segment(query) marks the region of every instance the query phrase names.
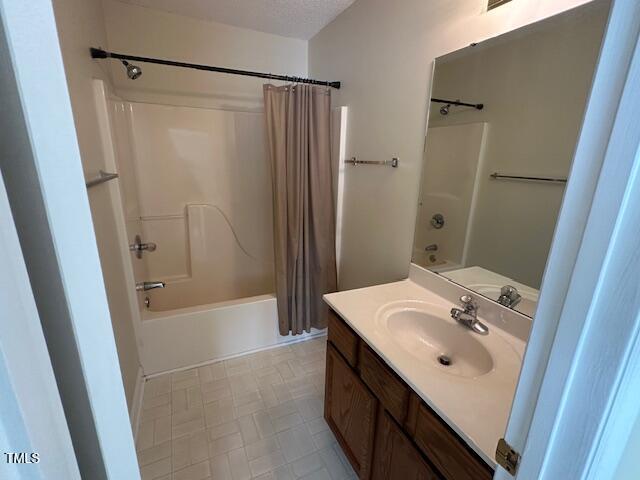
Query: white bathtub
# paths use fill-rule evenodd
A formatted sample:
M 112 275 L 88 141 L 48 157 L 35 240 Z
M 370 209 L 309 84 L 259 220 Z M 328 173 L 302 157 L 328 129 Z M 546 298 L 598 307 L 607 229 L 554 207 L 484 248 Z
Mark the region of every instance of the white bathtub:
M 282 344 L 295 342 L 325 333 L 315 329 L 309 334 L 293 336 L 279 336 L 275 295 L 262 295 L 237 300 L 157 312 L 149 311 L 143 312 L 140 335 L 141 341 L 141 362 L 146 375 L 150 375 L 228 358 L 247 353 L 266 349 Z

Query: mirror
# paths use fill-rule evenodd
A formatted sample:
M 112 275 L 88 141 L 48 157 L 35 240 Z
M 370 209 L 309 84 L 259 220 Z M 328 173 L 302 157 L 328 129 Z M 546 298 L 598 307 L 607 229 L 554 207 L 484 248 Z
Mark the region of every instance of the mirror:
M 609 1 L 600 0 L 438 58 L 435 65 L 412 261 L 472 290 L 529 316 L 534 314 L 544 270 L 573 157 L 609 11 Z

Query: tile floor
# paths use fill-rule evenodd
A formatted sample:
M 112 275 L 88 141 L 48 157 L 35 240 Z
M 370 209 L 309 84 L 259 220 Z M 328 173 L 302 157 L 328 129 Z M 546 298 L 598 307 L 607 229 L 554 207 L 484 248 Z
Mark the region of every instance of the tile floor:
M 158 376 L 147 381 L 145 385 L 142 416 L 137 439 L 138 456 L 143 480 L 295 480 L 332 480 L 355 479 L 355 475 L 323 418 L 324 378 L 326 336 L 307 341 L 180 372 Z

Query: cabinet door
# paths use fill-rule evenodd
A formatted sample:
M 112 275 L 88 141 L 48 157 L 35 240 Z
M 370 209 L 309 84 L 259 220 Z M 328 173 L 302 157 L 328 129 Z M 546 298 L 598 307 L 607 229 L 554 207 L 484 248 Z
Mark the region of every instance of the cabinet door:
M 325 390 L 325 418 L 358 476 L 362 480 L 369 479 L 375 429 L 375 422 L 377 410 L 377 400 L 349 366 L 329 342 L 327 350 L 326 379 Z
M 444 424 L 440 417 L 420 400 L 416 416 L 415 427 L 411 429 L 415 443 L 423 452 L 429 460 L 447 480 L 491 480 L 494 475 L 493 470 L 464 444 L 460 438 Z
M 381 410 L 379 416 L 376 437 L 374 458 L 372 468 L 372 480 L 439 480 L 439 478 L 424 460 L 418 450 L 407 438 L 385 410 Z

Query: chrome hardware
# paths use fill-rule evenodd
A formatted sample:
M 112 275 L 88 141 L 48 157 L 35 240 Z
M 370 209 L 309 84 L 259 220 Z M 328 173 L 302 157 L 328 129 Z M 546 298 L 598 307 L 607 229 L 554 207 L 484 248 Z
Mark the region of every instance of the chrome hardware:
M 145 308 L 149 309 L 151 304 L 150 298 L 147 296 L 145 296 L 144 301 Z
M 86 182 L 86 187 L 89 188 L 106 182 L 119 177 L 118 173 L 109 173 L 99 169 L 99 176 L 93 179 Z
M 155 243 L 142 243 L 140 235 L 135 235 L 134 243 L 129 245 L 130 251 L 135 252 L 136 257 L 141 260 L 143 251 L 154 252 L 157 247 Z
M 501 438 L 498 443 L 495 456 L 497 463 L 513 476 L 515 476 L 521 457 L 521 455 L 516 451 L 506 442 L 504 438 Z
M 464 313 L 471 314 L 475 316 L 477 313 L 478 308 L 477 304 L 474 299 L 471 295 L 462 295 L 459 300 L 462 304 L 464 308 Z
M 464 295 L 459 298 L 465 310 L 453 307 L 451 310 L 451 317 L 464 326 L 481 335 L 487 335 L 489 332 L 489 328 L 477 319 L 477 315 L 478 307 L 475 301 L 471 295 Z
M 495 179 L 517 180 L 528 181 L 542 182 L 559 183 L 567 183 L 567 178 L 555 177 L 546 177 L 530 176 L 508 175 L 496 172 L 489 174 L 490 178 Z
M 439 213 L 437 213 L 432 216 L 430 223 L 435 229 L 439 229 L 443 228 L 445 224 L 445 220 L 443 215 Z
M 136 283 L 136 291 L 146 291 L 154 289 L 163 288 L 167 285 L 163 282 L 159 281 L 156 282 L 146 282 Z
M 438 245 L 436 244 L 431 244 L 425 247 L 425 251 L 429 252 L 430 251 L 438 251 Z
M 522 298 L 517 289 L 510 285 L 506 285 L 501 288 L 501 293 L 497 300 L 498 303 L 508 308 L 512 309 L 519 304 Z
M 350 164 L 355 166 L 362 165 L 389 165 L 394 168 L 397 168 L 399 163 L 399 159 L 395 157 L 390 160 L 374 161 L 363 160 L 359 160 L 355 157 L 344 161 L 345 164 Z

